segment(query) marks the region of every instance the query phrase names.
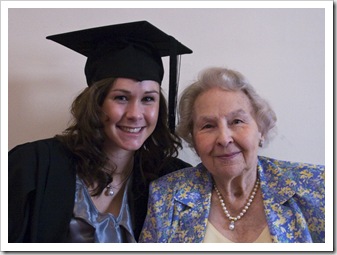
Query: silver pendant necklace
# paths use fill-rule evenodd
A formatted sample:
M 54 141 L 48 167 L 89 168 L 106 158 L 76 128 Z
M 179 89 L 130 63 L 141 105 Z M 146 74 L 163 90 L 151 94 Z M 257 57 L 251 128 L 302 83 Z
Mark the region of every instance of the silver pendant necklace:
M 227 208 L 226 207 L 224 200 L 215 183 L 214 184 L 214 188 L 217 194 L 221 204 L 221 206 L 223 210 L 226 217 L 230 220 L 229 229 L 233 231 L 235 228 L 235 222 L 242 218 L 244 215 L 248 210 L 255 197 L 256 193 L 260 183 L 260 180 L 257 178 L 253 189 L 248 200 L 248 201 L 239 214 L 235 217 L 231 216 Z
M 113 189 L 116 188 L 121 185 L 128 180 L 131 175 L 133 169 L 132 167 L 125 179 L 120 183 L 115 186 L 112 186 L 112 183 L 113 181 L 106 186 L 106 193 L 105 191 L 106 196 L 114 196 L 115 192 L 114 193 Z
M 111 183 L 106 186 L 107 191 L 106 189 L 106 195 L 109 196 L 113 196 L 114 194 L 113 188 L 111 184 Z

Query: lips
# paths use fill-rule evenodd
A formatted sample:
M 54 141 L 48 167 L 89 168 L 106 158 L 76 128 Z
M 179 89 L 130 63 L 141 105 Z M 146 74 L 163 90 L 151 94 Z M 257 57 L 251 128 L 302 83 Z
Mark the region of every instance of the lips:
M 132 133 L 139 133 L 142 129 L 142 127 L 129 127 L 119 126 L 119 128 L 125 132 Z
M 217 157 L 222 158 L 230 158 L 235 156 L 239 154 L 241 152 L 239 151 L 237 152 L 232 152 L 219 155 L 217 155 Z

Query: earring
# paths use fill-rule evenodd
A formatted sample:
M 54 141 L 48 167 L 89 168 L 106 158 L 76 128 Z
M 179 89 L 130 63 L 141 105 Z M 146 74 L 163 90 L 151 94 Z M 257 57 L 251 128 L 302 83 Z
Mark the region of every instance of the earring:
M 259 142 L 259 147 L 263 147 L 263 144 L 264 142 L 261 138 Z

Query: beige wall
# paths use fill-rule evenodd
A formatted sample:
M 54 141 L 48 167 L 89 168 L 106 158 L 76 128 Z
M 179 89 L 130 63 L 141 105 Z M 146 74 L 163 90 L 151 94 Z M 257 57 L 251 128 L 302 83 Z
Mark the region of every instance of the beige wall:
M 246 76 L 261 95 L 268 99 L 278 116 L 278 135 L 266 149 L 261 150 L 260 154 L 282 159 L 324 164 L 325 158 L 325 37 L 324 24 L 325 16 L 324 9 L 293 9 L 289 8 L 263 9 L 233 9 L 225 8 L 203 9 L 165 9 L 125 9 L 121 8 L 85 9 L 37 9 L 15 8 L 8 11 L 8 42 L 9 48 L 8 75 L 8 145 L 9 149 L 20 143 L 49 137 L 61 132 L 66 127 L 70 117 L 69 108 L 73 98 L 86 86 L 83 70 L 86 58 L 45 38 L 48 35 L 92 27 L 141 20 L 147 20 L 188 46 L 195 52 L 191 55 L 184 55 L 182 59 L 179 92 L 193 80 L 201 69 L 211 66 L 223 66 L 238 70 Z M 181 152 L 180 157 L 194 164 L 200 162 L 188 148 Z

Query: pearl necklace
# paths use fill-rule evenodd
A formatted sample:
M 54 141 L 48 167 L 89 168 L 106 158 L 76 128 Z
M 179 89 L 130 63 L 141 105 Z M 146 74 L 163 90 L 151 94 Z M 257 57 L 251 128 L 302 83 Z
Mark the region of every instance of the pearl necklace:
M 221 204 L 223 210 L 225 215 L 230 221 L 229 228 L 230 230 L 234 230 L 235 226 L 236 225 L 234 225 L 237 220 L 241 219 L 248 210 L 255 197 L 257 190 L 259 186 L 260 180 L 257 178 L 255 185 L 248 200 L 248 201 L 240 213 L 235 217 L 231 216 L 229 212 L 226 207 L 225 203 L 221 194 L 216 186 L 215 182 L 214 184 L 214 188 L 217 194 Z

